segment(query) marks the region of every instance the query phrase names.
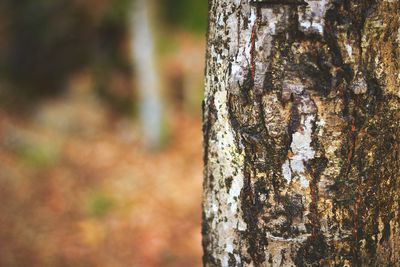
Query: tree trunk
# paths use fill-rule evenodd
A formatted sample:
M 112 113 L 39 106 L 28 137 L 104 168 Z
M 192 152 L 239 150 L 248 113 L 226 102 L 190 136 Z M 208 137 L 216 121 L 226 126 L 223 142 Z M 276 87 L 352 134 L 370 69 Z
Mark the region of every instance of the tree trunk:
M 132 18 L 132 55 L 136 73 L 139 97 L 139 115 L 144 139 L 147 147 L 155 149 L 159 147 L 161 142 L 162 128 L 162 103 L 160 93 L 161 84 L 159 75 L 156 67 L 153 34 L 151 24 L 150 5 L 149 0 L 134 0 L 134 10 Z
M 396 0 L 308 0 L 304 2 L 300 0 L 210 0 L 204 115 L 204 147 L 203 240 L 204 266 L 400 266 L 400 162 L 399 158 L 400 138 L 400 1 Z

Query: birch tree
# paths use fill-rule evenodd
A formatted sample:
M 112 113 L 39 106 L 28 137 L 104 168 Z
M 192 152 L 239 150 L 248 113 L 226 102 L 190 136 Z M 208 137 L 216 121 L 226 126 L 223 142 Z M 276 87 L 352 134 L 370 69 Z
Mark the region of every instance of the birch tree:
M 155 53 L 153 33 L 151 24 L 150 7 L 150 2 L 147 0 L 135 0 L 133 6 L 134 10 L 131 23 L 132 35 L 132 60 L 135 64 L 139 99 L 139 115 L 144 139 L 148 148 L 158 148 L 161 142 L 162 110 L 162 103 L 160 94 L 161 82 L 157 71 L 155 59 Z
M 209 17 L 203 122 L 204 141 L 203 244 L 205 266 L 400 266 L 400 152 L 400 66 L 400 0 L 257 0 L 209 0 Z

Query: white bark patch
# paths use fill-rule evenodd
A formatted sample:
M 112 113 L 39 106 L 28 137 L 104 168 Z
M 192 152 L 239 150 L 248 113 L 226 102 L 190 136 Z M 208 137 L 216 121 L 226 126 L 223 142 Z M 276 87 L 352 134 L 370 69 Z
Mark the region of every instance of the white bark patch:
M 210 142 L 210 152 L 218 155 L 210 161 L 208 167 L 215 180 L 214 189 L 211 193 L 211 198 L 207 202 L 214 208 L 210 209 L 206 208 L 206 217 L 213 219 L 212 226 L 218 232 L 218 243 L 214 253 L 215 258 L 222 259 L 222 266 L 228 266 L 229 253 L 232 253 L 239 263 L 241 261 L 239 256 L 234 253 L 241 248 L 237 248 L 239 231 L 245 231 L 246 225 L 241 217 L 239 196 L 243 186 L 243 174 L 240 170 L 240 166 L 243 166 L 244 156 L 240 154 L 235 143 L 234 132 L 229 123 L 227 100 L 227 92 L 223 86 L 221 90 L 215 93 L 214 97 L 215 108 L 219 111 L 215 125 L 213 126 L 216 130 L 216 138 Z M 230 177 L 233 179 L 229 190 L 228 191 L 223 181 Z
M 397 34 L 397 36 L 396 40 L 399 44 L 400 42 L 400 29 L 399 27 Z
M 262 90 L 265 77 L 265 73 L 269 65 L 268 59 L 271 53 L 273 36 L 276 32 L 277 23 L 284 19 L 283 13 L 278 14 L 274 13 L 272 8 L 268 8 L 262 9 L 261 14 L 260 25 L 255 25 L 257 22 L 257 12 L 254 7 L 247 9 L 242 9 L 243 18 L 239 20 L 236 13 L 231 14 L 227 20 L 227 24 L 232 40 L 239 40 L 236 42 L 231 42 L 229 53 L 231 60 L 231 74 L 229 80 L 231 93 L 238 94 L 251 69 L 252 35 L 253 27 L 257 27 L 255 32 L 254 53 L 254 90 Z M 243 28 L 243 21 L 244 19 L 248 20 L 246 29 Z M 240 29 L 240 36 L 237 35 L 238 29 Z
M 235 13 L 230 16 L 227 21 L 227 27 L 229 28 L 230 36 L 232 40 L 238 40 L 238 42 L 232 42 L 229 51 L 229 55 L 232 61 L 231 70 L 231 74 L 229 78 L 230 88 L 231 92 L 235 94 L 239 93 L 244 80 L 246 76 L 250 71 L 251 51 L 251 42 L 252 28 L 256 20 L 256 15 L 255 10 L 242 10 L 244 17 L 249 20 L 248 25 L 246 30 L 243 29 L 243 19 L 239 20 L 237 14 Z M 240 29 L 240 34 L 238 37 L 238 29 Z
M 345 45 L 346 49 L 347 52 L 349 57 L 352 58 L 353 58 L 353 50 L 351 45 L 349 44 L 347 44 Z
M 289 183 L 293 178 L 297 180 L 303 188 L 309 188 L 309 182 L 306 175 L 305 164 L 308 160 L 312 159 L 315 155 L 315 150 L 311 147 L 312 137 L 312 128 L 315 121 L 315 115 L 307 115 L 301 117 L 302 123 L 301 129 L 293 134 L 292 137 L 291 149 L 293 153 L 293 156 L 285 161 L 285 162 L 282 166 L 282 172 L 284 177 Z
M 318 134 L 319 136 L 323 136 L 324 132 L 324 126 L 326 125 L 326 121 L 325 120 L 320 118 L 316 123 L 316 126 L 317 124 L 319 131 L 318 129 Z
M 215 259 L 220 261 L 221 266 L 229 267 L 229 260 L 234 257 L 238 265 L 242 264 L 241 258 L 243 246 L 240 246 L 240 232 L 246 230 L 247 226 L 242 217 L 240 196 L 243 186 L 244 177 L 242 167 L 244 163 L 244 155 L 235 139 L 235 133 L 230 123 L 228 105 L 228 94 L 238 92 L 246 74 L 251 47 L 250 39 L 251 35 L 251 27 L 256 19 L 255 14 L 251 14 L 250 9 L 240 9 L 244 18 L 238 19 L 240 17 L 236 11 L 228 15 L 222 5 L 218 5 L 216 21 L 211 27 L 224 28 L 228 30 L 222 32 L 213 30 L 209 32 L 227 33 L 209 37 L 214 40 L 229 41 L 229 47 L 224 47 L 217 43 L 210 46 L 209 55 L 211 59 L 208 66 L 213 70 L 212 75 L 206 75 L 206 101 L 213 94 L 214 109 L 217 110 L 216 119 L 211 127 L 212 135 L 209 140 L 208 148 L 209 158 L 207 166 L 208 177 L 213 177 L 212 185 L 205 189 L 204 196 L 204 205 L 205 216 L 213 232 L 208 250 L 212 251 L 212 255 Z M 250 16 L 248 30 L 243 30 L 240 21 Z M 229 68 L 231 60 L 231 73 L 229 76 Z M 237 35 L 240 26 L 240 36 Z M 219 81 L 215 82 L 214 77 Z M 227 17 L 227 20 L 221 19 Z
M 324 20 L 325 14 L 329 6 L 330 0 L 306 0 L 308 6 L 304 9 L 303 7 L 299 8 L 299 19 L 300 29 L 306 32 L 316 32 L 323 35 L 325 22 Z
M 260 92 L 263 90 L 264 84 L 265 74 L 269 66 L 269 58 L 271 53 L 273 36 L 275 33 L 277 24 L 284 16 L 280 13 L 275 14 L 271 8 L 266 8 L 261 11 L 261 15 L 260 24 L 257 29 L 255 39 L 255 44 L 254 59 L 255 63 L 254 84 L 254 90 Z
M 287 181 L 289 183 L 291 182 L 292 178 L 292 172 L 291 170 L 290 163 L 289 159 L 287 159 L 282 166 L 282 173 L 284 177 Z
M 315 152 L 311 145 L 312 141 L 313 125 L 315 124 L 316 116 L 316 108 L 315 104 L 306 90 L 303 81 L 298 77 L 288 74 L 283 82 L 282 89 L 282 95 L 283 101 L 288 101 L 293 96 L 296 107 L 297 112 L 300 117 L 300 124 L 296 130 L 292 135 L 291 149 L 292 155 L 282 164 L 282 173 L 284 178 L 289 182 L 293 181 L 294 178 L 303 188 L 309 188 L 309 182 L 306 174 L 305 163 L 309 160 L 315 157 Z

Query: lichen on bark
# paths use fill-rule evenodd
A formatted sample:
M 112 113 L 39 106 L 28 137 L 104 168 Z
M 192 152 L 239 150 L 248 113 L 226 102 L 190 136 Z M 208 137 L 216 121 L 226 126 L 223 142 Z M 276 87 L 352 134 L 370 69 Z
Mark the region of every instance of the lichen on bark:
M 203 244 L 205 266 L 400 266 L 399 250 L 400 246 L 400 166 L 399 156 L 400 132 L 400 55 L 400 1 L 340 0 L 272 1 L 210 0 L 203 132 L 204 143 Z

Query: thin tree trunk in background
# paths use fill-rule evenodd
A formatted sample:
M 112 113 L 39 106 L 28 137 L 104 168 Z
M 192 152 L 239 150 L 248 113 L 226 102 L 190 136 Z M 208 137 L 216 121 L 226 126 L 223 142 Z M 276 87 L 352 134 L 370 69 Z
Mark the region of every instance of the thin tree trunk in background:
M 344 0 L 278 0 L 251 1 L 247 0 L 210 0 L 203 132 L 204 138 L 203 249 L 205 266 L 400 266 L 400 161 L 399 157 L 400 139 L 400 1 Z
M 160 94 L 160 78 L 157 72 L 154 54 L 155 55 L 154 43 L 151 25 L 150 13 L 149 9 L 150 5 L 149 1 L 143 0 L 135 0 L 133 6 L 134 10 L 132 18 L 132 42 L 133 60 L 135 67 L 139 96 L 139 114 L 144 137 L 147 146 L 155 148 L 160 145 L 162 121 L 162 106 Z

